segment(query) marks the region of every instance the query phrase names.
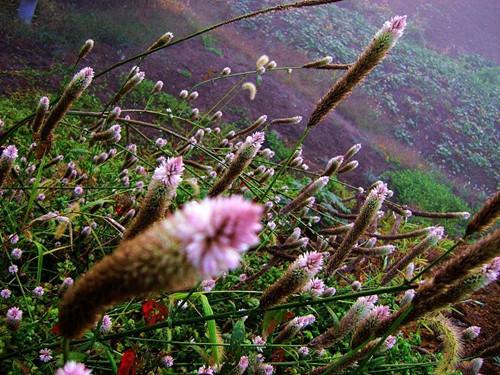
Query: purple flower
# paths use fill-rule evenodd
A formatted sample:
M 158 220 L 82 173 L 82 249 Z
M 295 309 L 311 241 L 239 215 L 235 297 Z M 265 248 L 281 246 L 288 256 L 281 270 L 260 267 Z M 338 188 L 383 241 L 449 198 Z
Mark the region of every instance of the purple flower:
M 230 269 L 238 268 L 241 254 L 251 246 L 258 243 L 258 231 L 262 228 L 259 222 L 262 211 L 262 207 L 251 202 L 245 200 L 240 196 L 223 197 L 208 199 L 199 202 L 191 202 L 185 205 L 183 209 L 176 212 L 173 219 L 165 223 L 173 238 L 177 239 L 192 264 L 202 276 L 216 276 Z
M 14 274 L 16 274 L 18 272 L 18 268 L 17 265 L 12 264 L 8 269 L 9 273 Z
M 359 281 L 355 281 L 351 284 L 351 288 L 355 291 L 357 291 L 361 290 L 362 286 L 362 285 Z
M 252 146 L 257 148 L 260 149 L 260 148 L 263 143 L 265 139 L 265 134 L 262 132 L 256 132 L 246 138 L 245 142 L 252 145 Z
M 8 237 L 10 243 L 12 244 L 16 244 L 19 240 L 19 236 L 17 234 L 13 234 Z
M 210 367 L 208 367 L 203 366 L 198 369 L 198 375 L 213 375 L 215 373 L 213 368 L 209 366 Z
M 63 280 L 62 285 L 63 287 L 67 287 L 72 286 L 74 282 L 73 278 L 69 277 L 67 277 Z
M 396 39 L 400 38 L 403 34 L 406 24 L 407 16 L 405 15 L 403 16 L 397 16 L 393 17 L 390 21 L 386 21 L 383 26 L 379 33 L 391 33 L 395 38 Z
M 121 139 L 121 126 L 118 124 L 116 124 L 110 127 L 111 132 L 112 130 L 113 136 L 113 140 L 115 143 L 120 141 Z
M 323 265 L 323 255 L 318 252 L 315 251 L 311 252 L 307 252 L 299 256 L 294 263 L 294 267 L 304 269 L 311 277 L 317 274 L 321 269 Z
M 157 181 L 162 182 L 166 187 L 170 188 L 175 189 L 182 180 L 182 174 L 184 170 L 184 166 L 183 162 L 182 157 L 178 157 L 174 158 L 169 158 L 164 162 L 157 168 L 155 170 L 153 175 L 153 179 Z
M 144 187 L 144 182 L 142 181 L 137 181 L 135 185 L 138 190 L 141 191 Z
M 18 151 L 16 147 L 13 145 L 9 145 L 3 150 L 1 155 L 1 159 L 4 160 L 11 162 L 12 162 L 16 159 L 18 155 Z
M 83 194 L 84 190 L 82 187 L 83 186 L 77 185 L 74 189 L 74 191 L 75 195 L 79 196 Z
M 290 324 L 294 325 L 298 328 L 300 329 L 304 328 L 309 325 L 315 322 L 316 318 L 311 314 L 308 315 L 294 318 L 290 323 Z
M 59 368 L 56 372 L 55 375 L 89 375 L 91 374 L 91 370 L 85 368 L 84 364 L 78 363 L 74 361 L 70 361 L 65 364 L 63 368 Z
M 387 350 L 391 349 L 396 343 L 397 340 L 395 336 L 389 335 L 384 342 L 384 345 L 386 349 Z
M 302 356 L 304 357 L 309 355 L 309 348 L 304 346 L 298 349 L 298 353 Z
M 11 307 L 13 308 L 9 308 L 6 314 L 6 317 L 9 322 L 19 322 L 22 320 L 23 312 L 17 307 Z
M 53 359 L 51 350 L 47 348 L 46 348 L 39 350 L 39 358 L 42 362 L 46 363 L 52 360 Z
M 100 328 L 100 332 L 103 333 L 107 333 L 111 331 L 112 327 L 112 321 L 109 315 L 104 315 L 102 319 L 102 322 Z
M 161 138 L 157 138 L 155 142 L 156 145 L 161 148 L 165 146 L 167 143 L 167 141 L 165 139 Z
M 242 373 L 247 369 L 249 364 L 249 360 L 248 356 L 241 356 L 239 361 L 238 363 L 238 367 L 241 373 Z
M 317 297 L 322 295 L 323 294 L 325 289 L 325 285 L 323 281 L 321 279 L 317 278 L 312 278 L 314 279 L 309 280 L 305 287 L 304 286 L 304 290 L 310 292 L 312 295 Z
M 163 356 L 161 361 L 162 365 L 168 368 L 172 367 L 174 363 L 174 361 L 173 357 L 169 355 L 164 355 L 166 356 Z
M 73 78 L 72 82 L 77 84 L 81 90 L 83 90 L 87 88 L 90 84 L 94 76 L 94 72 L 92 68 L 88 67 L 85 67 L 77 73 L 75 75 Z
M 383 201 L 384 201 L 389 191 L 386 184 L 380 181 L 379 182 L 379 183 L 374 186 L 370 191 L 368 197 L 368 199 L 377 199 Z
M 493 261 L 486 265 L 482 267 L 481 272 L 485 277 L 485 285 L 487 285 L 492 282 L 497 280 L 498 277 L 500 273 L 500 257 L 495 257 Z
M 470 326 L 463 331 L 462 334 L 463 339 L 469 341 L 476 339 L 479 335 L 481 331 L 481 328 L 477 326 Z
M 213 279 L 206 279 L 201 282 L 201 286 L 203 290 L 208 292 L 212 290 L 215 286 L 215 280 Z
M 248 276 L 244 273 L 243 273 L 239 275 L 239 281 L 241 282 L 245 282 L 248 278 Z
M 44 201 L 46 197 L 45 196 L 43 193 L 39 193 L 41 194 L 38 194 L 37 199 L 37 201 Z
M 33 289 L 33 294 L 37 297 L 42 297 L 44 294 L 44 290 L 42 286 L 38 286 Z
M 257 350 L 260 352 L 264 351 L 263 350 L 263 348 L 266 344 L 266 341 L 260 336 L 255 336 L 252 340 L 253 344 L 257 346 Z
M 0 291 L 0 297 L 4 299 L 6 299 L 10 298 L 11 294 L 11 291 L 9 289 L 5 288 Z
M 272 365 L 268 364 L 262 364 L 258 366 L 258 374 L 267 375 L 272 375 L 274 372 L 274 368 Z
M 20 248 L 14 248 L 11 252 L 11 257 L 16 260 L 19 260 L 21 257 L 23 252 L 22 251 Z

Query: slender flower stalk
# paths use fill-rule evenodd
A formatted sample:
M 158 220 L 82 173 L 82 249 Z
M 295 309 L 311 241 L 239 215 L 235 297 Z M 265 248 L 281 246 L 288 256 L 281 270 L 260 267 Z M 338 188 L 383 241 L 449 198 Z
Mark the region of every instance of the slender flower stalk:
M 59 309 L 59 324 L 62 335 L 67 338 L 79 337 L 89 328 L 93 326 L 106 306 L 110 306 L 137 296 L 143 296 L 159 291 L 173 292 L 192 288 L 198 280 L 212 276 L 216 276 L 226 271 L 237 267 L 242 253 L 258 242 L 257 234 L 261 227 L 259 222 L 262 211 L 261 207 L 238 196 L 227 198 L 207 199 L 201 202 L 190 202 L 168 219 L 160 221 L 132 239 L 121 243 L 111 255 L 106 256 L 72 286 L 65 293 Z
M 18 149 L 13 145 L 8 145 L 2 152 L 0 156 L 0 189 L 9 176 L 15 161 L 18 155 Z
M 326 270 L 327 275 L 330 275 L 337 270 L 349 255 L 358 240 L 368 227 L 376 216 L 381 207 L 383 202 L 388 194 L 388 190 L 386 184 L 380 182 L 370 191 L 352 227 L 344 237 L 343 241 L 329 260 Z
M 330 90 L 321 100 L 317 105 L 312 114 L 307 125 L 308 129 L 317 125 L 331 111 L 335 109 L 341 101 L 348 97 L 356 86 L 380 63 L 402 35 L 406 25 L 406 16 L 397 16 L 387 21 L 377 33 L 371 43 L 359 57 L 355 63 L 349 68 L 344 76 L 338 80 Z
M 260 307 L 263 309 L 269 308 L 278 304 L 284 301 L 292 294 L 301 291 L 310 279 L 316 275 L 321 270 L 323 263 L 323 254 L 316 252 L 306 252 L 298 257 L 289 267 L 287 271 L 273 284 L 266 289 L 263 294 L 260 301 Z
M 52 132 L 71 107 L 74 102 L 79 98 L 91 83 L 94 75 L 93 69 L 89 67 L 86 67 L 76 74 L 66 88 L 60 98 L 49 113 L 43 125 L 38 132 L 37 138 L 39 139 L 37 151 L 37 157 L 41 159 L 41 156 L 50 150 L 51 146 Z
M 247 137 L 247 138 L 236 154 L 226 170 L 212 186 L 208 193 L 209 196 L 216 196 L 221 194 L 230 187 L 233 182 L 237 179 L 250 164 L 260 149 L 265 137 L 263 132 L 257 132 L 252 135 Z
M 32 123 L 32 129 L 34 134 L 38 134 L 37 133 L 42 126 L 47 114 L 49 107 L 49 99 L 46 97 L 42 97 L 40 100 L 35 113 L 35 116 Z
M 133 222 L 124 234 L 124 240 L 130 240 L 154 223 L 164 218 L 172 200 L 175 196 L 177 188 L 182 179 L 184 168 L 182 157 L 177 157 L 168 159 L 157 168 L 155 170 L 147 192 L 140 209 Z
M 419 243 L 410 249 L 403 257 L 398 260 L 385 272 L 384 276 L 381 281 L 381 284 L 384 285 L 391 281 L 394 277 L 413 261 L 416 257 L 422 254 L 431 248 L 435 246 L 442 237 L 444 233 L 444 229 L 441 227 L 436 227 L 430 231 L 428 236 L 427 236 Z
M 280 215 L 285 215 L 297 210 L 301 208 L 305 205 L 307 199 L 319 192 L 322 188 L 328 184 L 329 180 L 329 176 L 322 176 L 317 179 L 304 187 L 298 194 L 295 199 L 294 199 L 280 210 Z

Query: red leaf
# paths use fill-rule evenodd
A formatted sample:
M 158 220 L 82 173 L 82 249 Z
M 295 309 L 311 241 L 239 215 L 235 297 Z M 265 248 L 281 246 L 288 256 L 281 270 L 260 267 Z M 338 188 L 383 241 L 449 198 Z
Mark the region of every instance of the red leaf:
M 142 308 L 143 316 L 145 321 L 148 326 L 156 324 L 157 322 L 165 320 L 168 316 L 169 311 L 167 307 L 160 303 L 156 302 L 152 300 L 148 300 L 143 303 Z
M 130 349 L 128 349 L 122 356 L 117 375 L 135 375 L 136 373 L 136 364 L 135 366 L 136 358 L 136 354 L 134 350 Z

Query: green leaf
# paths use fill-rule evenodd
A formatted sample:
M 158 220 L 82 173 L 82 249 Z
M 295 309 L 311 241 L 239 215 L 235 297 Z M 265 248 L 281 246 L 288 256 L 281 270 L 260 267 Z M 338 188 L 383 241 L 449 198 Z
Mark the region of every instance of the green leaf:
M 215 345 L 211 348 L 212 359 L 215 364 L 220 364 L 222 360 L 223 352 L 223 346 L 217 345 L 222 343 L 221 342 L 217 327 L 215 320 L 207 320 L 207 333 L 210 343 Z M 206 296 L 200 293 L 199 297 L 202 303 L 203 315 L 205 317 L 214 315 L 212 308 Z

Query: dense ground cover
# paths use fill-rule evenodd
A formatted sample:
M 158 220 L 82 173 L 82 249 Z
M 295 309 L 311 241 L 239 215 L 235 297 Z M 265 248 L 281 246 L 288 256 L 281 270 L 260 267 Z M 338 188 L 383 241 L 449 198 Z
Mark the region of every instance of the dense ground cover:
M 344 157 L 333 159 L 322 169 L 310 171 L 298 147 L 287 148 L 272 131 L 277 118 L 266 118 L 252 124 L 226 123 L 218 112 L 222 105 L 216 97 L 208 111 L 196 110 L 197 93 L 169 94 L 134 70 L 124 71 L 115 86 L 121 91 L 133 81 L 139 84 L 119 100 L 105 91 L 97 78 L 50 134 L 50 151 L 40 142 L 43 132 L 34 132 L 31 121 L 22 121 L 36 109 L 43 92 L 22 91 L 0 100 L 2 126 L 2 173 L 1 230 L 2 251 L 1 310 L 5 316 L 1 324 L 1 370 L 6 373 L 52 373 L 67 360 L 82 362 L 96 373 L 175 373 L 210 373 L 216 368 L 222 373 L 306 373 L 316 368 L 317 373 L 350 372 L 427 374 L 435 370 L 454 371 L 458 362 L 457 342 L 468 337 L 462 326 L 459 330 L 439 312 L 443 306 L 422 318 L 423 328 L 415 331 L 414 323 L 397 334 L 398 314 L 409 313 L 414 282 L 436 254 L 452 248 L 454 236 L 443 236 L 441 229 L 423 226 L 395 203 L 383 183 L 362 190 L 343 182 L 346 173 L 357 173 L 353 160 L 360 148 L 331 151 Z M 226 196 L 240 195 L 265 207 L 258 244 L 253 244 L 236 269 L 206 279 L 179 292 L 148 295 L 143 292 L 106 308 L 80 339 L 61 342 L 61 336 L 69 336 L 61 320 L 68 306 L 61 303 L 106 259 L 131 243 L 129 231 L 141 220 L 162 219 L 164 212 L 155 217 L 155 207 L 168 205 L 167 222 L 190 206 L 187 202 L 217 195 L 213 188 L 233 174 L 223 191 Z M 465 216 L 462 211 L 461 201 L 444 206 L 423 202 L 422 208 L 434 211 L 433 226 L 445 218 L 463 223 Z M 282 281 L 293 269 L 309 269 L 304 282 L 279 301 L 270 304 L 270 289 L 284 294 Z M 134 279 L 128 288 L 138 287 L 145 280 L 162 283 L 154 263 L 137 269 L 142 277 L 137 278 L 126 268 L 118 268 L 117 280 Z M 422 344 L 421 332 L 429 330 L 441 339 L 444 355 L 433 350 L 424 355 L 414 349 Z M 225 248 L 226 242 L 217 243 L 217 235 L 231 235 L 232 225 L 219 232 L 197 227 L 204 242 Z M 259 88 L 237 82 L 224 97 L 259 95 Z M 313 340 L 326 331 L 350 327 L 325 349 Z M 126 265 L 151 252 L 152 237 L 143 239 L 139 233 L 137 259 L 132 251 Z M 391 174 L 395 190 L 409 191 L 413 176 Z M 486 271 L 469 264 L 460 267 L 468 273 L 448 282 L 462 286 L 460 277 L 483 277 Z M 60 84 L 65 87 L 84 62 L 73 68 L 60 68 Z M 165 169 L 166 157 L 183 157 L 184 171 Z M 327 269 L 341 252 L 342 245 L 347 257 L 333 276 Z M 90 294 L 112 296 L 121 284 L 116 282 L 110 289 L 91 289 Z M 407 267 L 395 266 L 416 248 L 422 250 Z M 276 69 L 262 58 L 248 77 L 260 77 L 259 68 Z M 176 182 L 174 190 L 165 195 L 156 182 Z M 96 303 L 92 298 L 77 300 L 79 312 Z M 430 192 L 415 190 L 412 195 L 417 201 L 428 199 Z M 193 277 L 187 272 L 170 281 L 180 283 Z M 199 211 L 195 221 L 188 224 L 198 225 L 207 211 Z M 59 94 L 51 94 L 50 99 L 53 114 Z M 418 289 L 415 307 L 419 309 L 419 293 L 426 293 L 425 287 Z M 222 225 L 216 215 L 207 227 Z M 347 248 L 346 240 L 354 235 L 356 243 Z M 233 176 L 243 157 L 248 162 Z M 381 322 L 394 322 L 380 333 Z M 383 280 L 391 269 L 395 272 L 392 280 Z M 19 157 L 13 158 L 13 150 L 4 146 L 15 146 Z M 402 238 L 386 238 L 382 235 L 401 234 Z M 360 233 L 353 233 L 363 222 L 366 226 Z M 78 326 L 84 315 L 78 316 L 72 323 Z M 102 279 L 112 272 L 101 268 Z M 242 134 L 240 130 L 249 125 L 254 128 Z M 216 48 L 208 38 L 205 48 Z M 449 192 L 441 188 L 442 196 L 449 199 Z M 306 267 L 301 263 L 305 258 L 313 263 Z M 253 150 L 250 159 L 242 150 Z M 300 122 L 297 118 L 277 122 Z M 353 314 L 362 305 L 364 313 Z M 243 203 L 230 208 L 237 212 Z M 189 232 L 189 225 L 177 229 Z M 417 235 L 405 234 L 420 229 Z M 34 72 L 43 79 L 44 73 Z

